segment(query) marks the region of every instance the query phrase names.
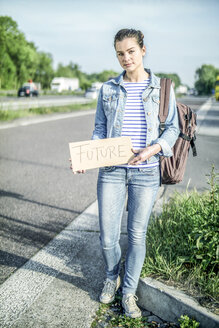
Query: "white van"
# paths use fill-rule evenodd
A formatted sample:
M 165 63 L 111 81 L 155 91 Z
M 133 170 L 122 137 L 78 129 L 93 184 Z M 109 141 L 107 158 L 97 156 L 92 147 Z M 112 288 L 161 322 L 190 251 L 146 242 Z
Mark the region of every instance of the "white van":
M 51 90 L 58 91 L 56 92 L 69 91 L 73 91 L 79 88 L 79 79 L 77 78 L 72 78 L 58 77 L 54 77 L 51 83 Z

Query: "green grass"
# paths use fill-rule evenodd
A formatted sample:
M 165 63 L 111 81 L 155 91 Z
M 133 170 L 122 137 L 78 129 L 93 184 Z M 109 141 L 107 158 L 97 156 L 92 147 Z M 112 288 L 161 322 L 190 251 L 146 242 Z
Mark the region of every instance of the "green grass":
M 10 121 L 18 118 L 29 117 L 39 115 L 57 113 L 70 112 L 74 111 L 83 110 L 94 108 L 96 108 L 96 100 L 85 104 L 75 104 L 64 106 L 57 106 L 45 107 L 33 108 L 17 110 L 0 110 L 0 121 Z
M 175 193 L 168 203 L 163 205 L 163 211 L 161 215 L 152 219 L 148 228 L 146 245 L 147 255 L 143 267 L 141 277 L 151 276 L 180 287 L 193 296 L 197 297 L 203 305 L 212 304 L 212 311 L 217 311 L 219 284 L 218 268 L 219 260 L 219 247 L 218 243 L 219 237 L 219 228 L 218 224 L 219 210 L 219 190 L 217 182 L 217 175 L 212 167 L 209 183 L 210 189 L 206 192 L 201 194 L 196 191 L 181 193 Z

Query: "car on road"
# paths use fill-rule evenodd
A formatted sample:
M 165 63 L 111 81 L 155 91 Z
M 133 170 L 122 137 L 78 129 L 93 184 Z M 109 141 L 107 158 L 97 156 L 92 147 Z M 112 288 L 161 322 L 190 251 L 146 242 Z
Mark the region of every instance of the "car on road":
M 39 94 L 38 90 L 34 83 L 26 83 L 21 87 L 19 88 L 18 93 L 18 97 L 29 97 L 38 96 Z
M 198 95 L 198 91 L 194 88 L 192 88 L 187 91 L 187 95 L 196 96 Z
M 85 93 L 85 98 L 92 99 L 97 99 L 99 91 L 100 90 L 98 90 L 95 88 L 89 88 Z

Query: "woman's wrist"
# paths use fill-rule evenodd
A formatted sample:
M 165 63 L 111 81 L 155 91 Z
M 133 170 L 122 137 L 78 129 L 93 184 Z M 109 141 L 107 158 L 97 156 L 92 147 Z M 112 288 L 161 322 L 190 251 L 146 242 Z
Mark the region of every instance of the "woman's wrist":
M 146 149 L 147 149 L 150 155 L 150 157 L 155 155 L 161 151 L 162 149 L 160 145 L 161 144 L 155 143 L 157 144 L 154 144 L 145 148 Z
M 137 165 L 144 161 L 149 159 L 151 157 L 158 153 L 162 150 L 161 146 L 159 144 L 156 144 L 149 146 L 145 148 L 138 150 L 136 150 L 132 149 L 132 150 L 135 155 L 135 157 L 131 159 L 128 163 L 130 165 Z

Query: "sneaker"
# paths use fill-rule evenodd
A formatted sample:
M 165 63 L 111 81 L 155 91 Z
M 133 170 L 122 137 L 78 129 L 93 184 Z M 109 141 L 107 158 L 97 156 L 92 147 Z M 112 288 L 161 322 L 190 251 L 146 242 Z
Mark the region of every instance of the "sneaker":
M 125 294 L 127 295 L 123 295 L 122 301 L 122 305 L 125 311 L 125 315 L 132 318 L 136 318 L 141 317 L 141 311 L 136 304 L 136 302 L 138 299 L 136 295 L 130 294 Z
M 108 278 L 106 280 L 104 283 L 104 286 L 102 292 L 100 296 L 100 302 L 106 304 L 113 302 L 115 297 L 116 292 L 120 286 L 121 282 L 120 277 L 119 275 L 118 278 L 116 280 L 112 280 Z

